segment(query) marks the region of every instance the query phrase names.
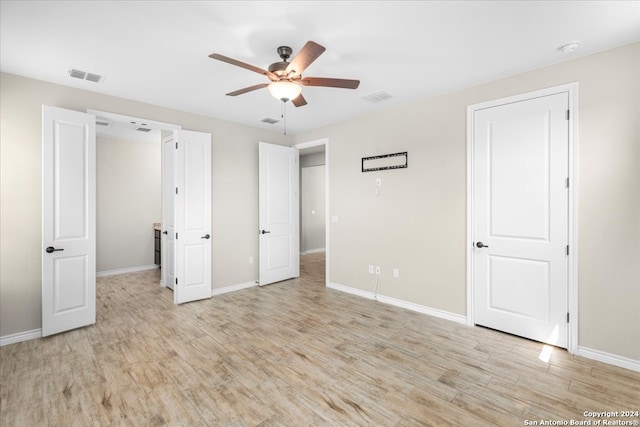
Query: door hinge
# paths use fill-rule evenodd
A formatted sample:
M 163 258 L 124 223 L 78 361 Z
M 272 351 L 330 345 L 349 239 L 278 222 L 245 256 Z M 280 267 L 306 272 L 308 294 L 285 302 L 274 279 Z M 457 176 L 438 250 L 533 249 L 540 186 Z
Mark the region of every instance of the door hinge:
M 177 241 L 178 238 L 178 234 L 176 231 L 176 236 L 175 237 Z
M 566 179 L 566 188 L 569 188 L 570 184 L 570 180 L 568 176 Z
M 178 285 L 178 279 L 176 276 L 175 281 L 175 285 Z
M 566 247 L 566 255 L 569 255 L 570 251 L 569 246 L 568 244 Z
M 566 120 L 570 120 L 570 110 L 566 110 Z
M 567 323 L 571 322 L 570 321 L 570 313 L 568 312 L 567 311 L 566 318 Z
M 176 194 L 178 194 L 178 189 L 176 186 L 175 193 Z
M 178 148 L 178 142 L 176 142 L 175 147 L 177 151 Z

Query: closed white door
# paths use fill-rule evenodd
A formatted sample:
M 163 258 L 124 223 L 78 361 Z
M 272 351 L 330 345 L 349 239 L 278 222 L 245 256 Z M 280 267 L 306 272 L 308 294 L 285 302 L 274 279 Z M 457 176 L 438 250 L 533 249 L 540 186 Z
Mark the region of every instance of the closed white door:
M 174 167 L 175 199 L 174 211 L 175 225 L 175 259 L 174 302 L 178 304 L 211 297 L 211 171 L 211 134 L 180 130 L 176 142 Z
M 175 220 L 174 209 L 175 203 L 174 166 L 174 156 L 176 149 L 177 138 L 173 135 L 163 139 L 162 144 L 163 148 L 162 159 L 163 198 L 162 211 L 162 254 L 161 269 L 162 285 L 169 288 L 174 289 L 175 279 Z
M 260 142 L 259 147 L 259 246 L 260 250 L 259 269 L 259 282 L 261 286 L 299 276 L 299 166 L 298 162 L 299 154 L 298 149 Z
M 42 134 L 42 284 L 42 335 L 46 336 L 96 323 L 95 295 L 96 277 L 96 172 L 96 156 L 95 116 L 43 105 Z
M 473 246 L 475 323 L 535 340 L 567 348 L 568 278 L 567 246 L 568 242 L 568 93 L 560 93 L 474 111 L 473 121 L 474 161 Z

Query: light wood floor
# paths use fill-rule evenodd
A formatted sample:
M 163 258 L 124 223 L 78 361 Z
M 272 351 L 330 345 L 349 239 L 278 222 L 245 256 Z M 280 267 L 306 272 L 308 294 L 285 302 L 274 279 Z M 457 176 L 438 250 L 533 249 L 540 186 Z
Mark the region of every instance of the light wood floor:
M 252 288 L 181 306 L 173 306 L 171 291 L 158 286 L 158 271 L 99 278 L 97 288 L 97 325 L 54 336 L 0 347 L 0 419 L 3 426 L 169 425 L 174 426 L 349 426 L 353 425 L 396 426 L 454 425 L 459 426 L 523 426 L 526 420 L 582 420 L 584 411 L 640 410 L 640 374 L 578 357 L 554 348 L 548 364 L 539 359 L 543 345 L 482 328 L 472 328 L 324 288 L 324 254 L 303 256 L 302 278 L 259 288 Z

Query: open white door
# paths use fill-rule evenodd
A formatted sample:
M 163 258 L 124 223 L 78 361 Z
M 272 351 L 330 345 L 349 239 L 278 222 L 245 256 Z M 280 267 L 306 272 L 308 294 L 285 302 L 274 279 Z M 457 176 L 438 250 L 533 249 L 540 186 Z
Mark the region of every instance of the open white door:
M 473 226 L 474 234 L 473 265 L 475 323 L 535 340 L 566 348 L 568 340 L 568 180 L 569 126 L 567 93 L 559 93 L 477 110 L 473 117 Z
M 42 115 L 42 247 L 42 335 L 46 336 L 96 323 L 95 289 L 96 283 L 96 153 L 95 116 L 83 113 L 43 105 Z
M 294 148 L 260 142 L 259 147 L 259 239 L 260 255 L 259 282 L 261 286 L 299 276 L 299 167 L 298 163 L 299 151 Z
M 175 189 L 175 203 L 174 207 L 175 219 L 175 259 L 174 302 L 178 304 L 211 297 L 211 134 L 181 130 L 176 132 L 174 169 Z
M 175 278 L 175 217 L 174 210 L 175 203 L 174 164 L 177 138 L 174 134 L 163 139 L 162 144 L 162 160 L 163 180 L 162 185 L 163 189 L 162 220 L 162 256 L 161 267 L 162 285 L 174 290 Z

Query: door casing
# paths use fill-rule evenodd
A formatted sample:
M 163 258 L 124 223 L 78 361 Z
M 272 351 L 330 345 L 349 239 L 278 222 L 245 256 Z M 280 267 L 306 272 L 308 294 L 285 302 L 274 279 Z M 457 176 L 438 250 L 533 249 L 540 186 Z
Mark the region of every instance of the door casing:
M 567 93 L 569 101 L 569 176 L 568 239 L 569 244 L 568 267 L 568 308 L 570 315 L 570 320 L 568 328 L 568 352 L 573 353 L 578 353 L 578 225 L 578 198 L 578 172 L 577 133 L 578 113 L 577 109 L 578 95 L 578 82 L 567 84 L 467 106 L 467 225 L 466 244 L 467 308 L 467 324 L 471 326 L 475 325 L 474 306 L 474 252 L 472 246 L 475 234 L 473 216 L 475 198 L 472 181 L 474 174 L 474 111 L 522 101 L 529 99 L 561 93 Z

